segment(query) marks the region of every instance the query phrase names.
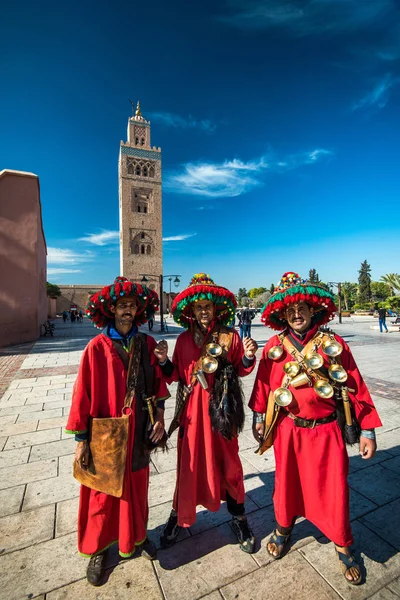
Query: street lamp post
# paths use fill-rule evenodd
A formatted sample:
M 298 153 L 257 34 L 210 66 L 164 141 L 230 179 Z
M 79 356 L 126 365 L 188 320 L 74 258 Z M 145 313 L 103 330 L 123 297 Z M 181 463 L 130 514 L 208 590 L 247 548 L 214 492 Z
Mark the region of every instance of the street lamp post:
M 177 287 L 179 284 L 181 275 L 161 275 L 163 274 L 157 275 L 151 274 L 145 273 L 147 274 L 140 274 L 142 278 L 140 282 L 147 283 L 148 281 L 148 277 L 154 278 L 159 280 L 160 298 L 160 331 L 165 331 L 164 318 L 164 311 L 163 288 L 163 282 L 164 278 L 169 278 L 170 284 L 170 294 L 171 292 L 171 286 L 172 278 L 174 278 L 174 285 Z
M 328 286 L 337 286 L 338 294 L 338 312 L 339 324 L 342 324 L 342 319 L 341 300 L 341 282 L 328 282 Z

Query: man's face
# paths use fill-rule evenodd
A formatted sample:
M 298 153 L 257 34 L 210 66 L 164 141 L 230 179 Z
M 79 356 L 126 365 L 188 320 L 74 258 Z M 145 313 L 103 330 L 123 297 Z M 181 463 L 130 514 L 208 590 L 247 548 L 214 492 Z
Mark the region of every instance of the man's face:
M 111 306 L 111 310 L 115 315 L 116 321 L 120 324 L 132 324 L 134 320 L 137 310 L 137 305 L 136 298 L 132 297 L 122 297 L 117 300 L 116 305 Z
M 288 307 L 285 312 L 285 316 L 288 323 L 291 328 L 296 332 L 301 333 L 307 330 L 311 323 L 313 311 L 304 301 L 299 303 L 293 304 Z
M 200 300 L 200 301 L 193 303 L 193 309 L 194 315 L 198 323 L 204 328 L 209 326 L 214 317 L 215 309 L 214 305 L 211 301 L 207 300 Z

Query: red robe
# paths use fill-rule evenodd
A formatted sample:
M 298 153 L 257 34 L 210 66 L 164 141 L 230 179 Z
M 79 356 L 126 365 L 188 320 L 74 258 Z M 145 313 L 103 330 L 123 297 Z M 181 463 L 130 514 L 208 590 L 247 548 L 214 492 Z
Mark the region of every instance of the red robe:
M 136 546 L 145 540 L 148 515 L 148 500 L 149 466 L 132 473 L 132 454 L 134 442 L 135 418 L 135 399 L 130 417 L 127 458 L 122 498 L 118 498 L 81 486 L 78 519 L 78 551 L 85 556 L 97 554 L 112 544 L 118 542 L 120 555 L 127 557 L 134 553 Z M 75 434 L 87 431 L 89 417 L 119 417 L 124 404 L 127 372 L 121 359 L 116 351 L 110 338 L 100 334 L 91 340 L 83 353 L 78 374 L 73 391 L 71 408 L 66 429 L 67 433 Z M 156 343 L 152 337 L 147 336 L 148 351 L 151 363 L 155 368 L 155 383 L 156 397 L 160 400 L 169 396 L 154 353 Z
M 238 437 L 228 440 L 219 433 L 212 430 L 208 409 L 209 405 L 209 391 L 213 386 L 214 375 L 207 374 L 209 389 L 205 391 L 198 382 L 188 399 L 180 420 L 181 427 L 178 432 L 178 448 L 177 479 L 173 504 L 178 516 L 178 526 L 189 527 L 196 522 L 196 506 L 201 505 L 213 512 L 219 511 L 221 500 L 226 500 L 226 492 L 239 503 L 244 503 L 245 496 L 242 465 L 239 456 Z M 187 330 L 178 337 L 172 361 L 175 368 L 171 380 L 176 381 L 180 380 L 186 385 L 190 384 L 193 369 L 201 354 L 201 349 L 195 342 L 191 333 Z M 251 373 L 255 365 L 255 359 L 250 367 L 244 368 L 242 360 L 244 353 L 242 343 L 237 333 L 233 331 L 233 338 L 227 359 L 236 368 L 238 375 L 242 377 Z
M 283 527 L 290 527 L 295 517 L 303 516 L 315 525 L 331 540 L 338 546 L 350 546 L 353 541 L 350 524 L 349 509 L 349 492 L 347 480 L 349 464 L 348 456 L 341 432 L 336 420 L 326 424 L 316 426 L 312 429 L 297 427 L 292 419 L 280 415 L 274 433 L 274 450 L 276 462 L 275 485 L 273 498 L 276 522 Z M 342 338 L 335 334 L 335 338 L 344 347 L 341 356 L 343 366 L 348 374 L 347 386 L 356 391 L 349 394 L 358 421 L 364 430 L 382 426 L 370 395 L 347 344 Z M 269 348 L 280 344 L 279 336 L 273 336 L 264 348 L 249 405 L 254 412 L 266 413 L 269 392 L 281 386 L 284 374 L 283 366 L 293 358 L 285 351 L 278 361 L 270 360 L 267 355 Z M 325 417 L 335 411 L 336 407 L 334 398 L 322 399 L 315 393 L 313 387 L 304 386 L 300 388 L 290 388 L 293 395 L 293 402 L 285 409 L 297 416 L 307 419 L 317 419 Z M 318 330 L 316 326 L 308 332 L 302 343 L 305 346 Z M 328 368 L 329 362 L 320 347 L 318 352 L 324 359 L 324 366 Z

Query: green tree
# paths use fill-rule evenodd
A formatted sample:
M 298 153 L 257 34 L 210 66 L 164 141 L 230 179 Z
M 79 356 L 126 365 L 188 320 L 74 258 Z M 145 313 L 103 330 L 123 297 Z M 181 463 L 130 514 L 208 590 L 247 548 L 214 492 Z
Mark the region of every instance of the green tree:
M 270 294 L 272 295 L 274 293 L 275 289 L 275 284 L 273 283 L 271 283 L 269 290 Z
M 392 273 L 385 275 L 381 276 L 381 281 L 385 283 L 389 286 L 389 287 L 393 296 L 395 292 L 400 292 L 400 275 L 396 273 Z
M 392 295 L 391 291 L 391 287 L 386 283 L 380 281 L 378 282 L 371 282 L 371 291 L 375 301 L 377 302 L 386 300 L 388 297 Z
M 316 269 L 310 269 L 309 272 L 308 282 L 316 284 L 320 283 L 320 281 L 318 273 L 317 274 Z
M 251 298 L 255 298 L 260 295 L 267 291 L 267 289 L 263 287 L 259 287 L 257 288 L 253 288 L 248 291 L 248 296 Z
M 358 295 L 358 304 L 366 304 L 370 303 L 372 295 L 371 288 L 371 278 L 370 271 L 371 273 L 371 268 L 366 259 L 361 265 L 359 272 L 359 276 L 358 280 L 359 284 Z
M 243 297 L 247 297 L 248 295 L 246 288 L 239 288 L 237 296 L 237 300 L 239 305 L 241 305 L 241 302 Z
M 358 285 L 356 283 L 346 282 L 341 283 L 341 290 L 346 310 L 351 310 L 356 302 L 357 298 L 358 289 Z
M 61 292 L 60 288 L 56 284 L 52 284 L 48 282 L 47 283 L 47 296 L 54 299 L 60 296 L 61 296 Z
M 269 291 L 264 291 L 264 292 L 254 298 L 254 305 L 256 308 L 260 308 L 264 307 L 265 304 L 271 295 Z

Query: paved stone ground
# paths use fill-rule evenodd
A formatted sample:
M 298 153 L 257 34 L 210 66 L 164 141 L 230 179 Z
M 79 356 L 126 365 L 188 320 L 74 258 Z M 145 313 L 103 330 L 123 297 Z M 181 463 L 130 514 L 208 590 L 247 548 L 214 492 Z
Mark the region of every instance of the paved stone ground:
M 78 485 L 72 477 L 71 468 L 75 442 L 63 433 L 71 399 L 71 391 L 82 350 L 96 331 L 88 322 L 67 324 L 57 321 L 54 338 L 44 338 L 32 345 L 0 350 L 0 390 L 4 390 L 0 402 L 0 599 L 5 600 L 32 598 L 55 600 L 81 597 L 87 599 L 142 599 L 193 600 L 204 598 L 211 600 L 246 600 L 263 598 L 324 599 L 328 598 L 394 600 L 400 596 L 400 333 L 382 334 L 370 329 L 371 319 L 350 319 L 336 327 L 353 349 L 357 361 L 369 384 L 383 421 L 383 426 L 378 433 L 378 453 L 372 461 L 364 461 L 350 448 L 351 514 L 356 541 L 356 551 L 366 572 L 366 584 L 357 588 L 347 585 L 339 569 L 332 544 L 311 524 L 302 519 L 295 527 L 290 553 L 280 561 L 270 561 L 265 550 L 266 541 L 273 528 L 272 494 L 274 475 L 274 458 L 272 450 L 261 457 L 254 454 L 255 444 L 251 434 L 250 417 L 240 438 L 240 450 L 245 476 L 247 514 L 257 537 L 257 552 L 251 556 L 239 551 L 229 524 L 230 518 L 223 504 L 219 513 L 209 513 L 200 507 L 196 524 L 181 534 L 179 542 L 169 550 L 159 552 L 158 560 L 152 564 L 141 558 L 120 562 L 115 551 L 109 558 L 108 583 L 101 588 L 93 588 L 85 582 L 86 561 L 76 553 L 76 524 Z M 169 454 L 155 454 L 151 464 L 149 536 L 158 543 L 160 530 L 170 511 L 175 479 L 176 441 L 173 437 Z M 271 334 L 259 321 L 253 324 L 253 335 L 262 347 Z M 172 349 L 179 330 L 170 321 L 167 336 Z M 251 393 L 253 375 L 243 380 L 246 397 Z M 172 418 L 173 404 L 172 400 L 166 411 L 166 418 Z

